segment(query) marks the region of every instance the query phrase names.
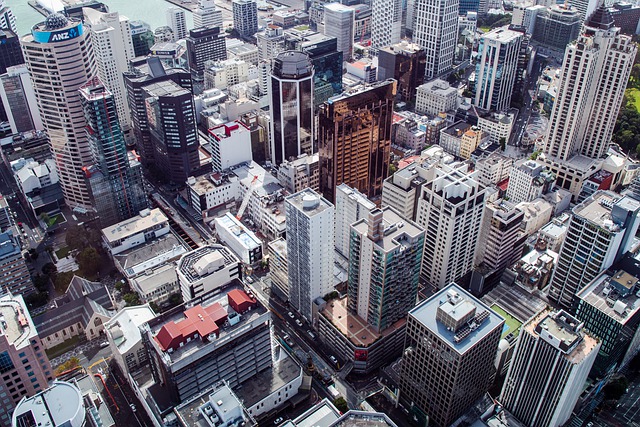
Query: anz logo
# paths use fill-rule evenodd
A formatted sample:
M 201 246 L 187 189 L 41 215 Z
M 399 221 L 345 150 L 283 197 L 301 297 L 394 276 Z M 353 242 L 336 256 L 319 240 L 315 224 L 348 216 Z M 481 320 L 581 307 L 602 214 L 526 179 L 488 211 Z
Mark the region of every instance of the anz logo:
M 50 36 L 50 40 L 48 41 L 53 42 L 60 41 L 72 39 L 79 36 L 79 32 L 77 28 L 72 28 L 67 31 L 54 33 L 53 32 Z

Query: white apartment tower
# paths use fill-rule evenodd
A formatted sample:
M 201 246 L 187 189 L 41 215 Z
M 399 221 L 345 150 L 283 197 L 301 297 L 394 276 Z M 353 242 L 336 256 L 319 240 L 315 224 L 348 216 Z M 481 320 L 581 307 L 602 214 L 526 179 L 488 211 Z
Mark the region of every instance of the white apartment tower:
M 123 75 L 129 68 L 129 61 L 135 57 L 129 20 L 126 16 L 121 16 L 118 12 L 106 13 L 90 8 L 83 8 L 84 21 L 91 32 L 91 37 L 94 50 L 97 74 L 100 80 L 114 97 L 119 121 L 124 131 L 130 128 L 130 115 Z
M 421 192 L 417 205 L 416 222 L 426 230 L 424 257 L 421 275 L 433 288 L 440 289 L 463 276 L 472 269 L 480 232 L 484 210 L 486 189 L 476 181 L 474 174 L 467 173 L 465 169 L 442 165 L 435 168 L 435 176 L 421 187 Z
M 415 0 L 413 19 L 413 41 L 425 49 L 427 60 L 425 74 L 425 81 L 436 77 L 449 70 L 452 66 L 458 34 L 458 22 L 459 0 Z
M 374 49 L 393 45 L 399 43 L 401 39 L 402 17 L 402 0 L 373 0 L 371 4 L 372 8 L 371 21 L 371 45 Z
M 172 7 L 166 10 L 166 14 L 167 26 L 170 27 L 173 32 L 174 37 L 174 41 L 182 40 L 186 38 L 188 34 L 187 28 L 186 21 L 185 11 L 180 8 L 176 7 Z
M 602 271 L 608 268 L 631 248 L 640 222 L 640 202 L 630 197 L 623 197 L 616 193 L 605 191 L 598 191 L 573 209 L 566 237 L 559 252 L 559 257 L 550 282 L 548 298 L 560 306 L 572 310 L 576 294 Z
M 83 167 L 92 163 L 92 156 L 85 128 L 86 122 L 78 89 L 95 75 L 95 63 L 93 49 L 89 32 L 84 32 L 83 24 L 78 20 L 67 18 L 60 14 L 52 14 L 47 17 L 45 21 L 33 27 L 31 33 L 22 37 L 21 42 L 24 58 L 31 78 L 43 125 L 49 136 L 51 151 L 54 159 L 65 200 L 68 206 L 91 209 L 91 202 Z
M 583 331 L 583 324 L 563 310 L 555 312 L 545 310 L 538 313 L 522 326 L 500 398 L 500 403 L 525 425 L 532 427 L 555 427 L 563 425 L 569 418 L 583 390 L 584 383 L 597 356 L 601 342 Z
M 193 15 L 194 29 L 206 27 L 206 28 L 217 27 L 222 27 L 223 22 L 222 15 L 222 11 L 217 9 L 214 0 L 199 0 L 198 5 L 193 11 Z
M 268 24 L 263 31 L 256 33 L 256 38 L 258 49 L 259 59 L 260 61 L 273 59 L 284 50 L 285 37 L 283 28 L 277 25 L 272 24 Z
M 553 187 L 554 177 L 552 173 L 547 170 L 544 164 L 528 159 L 525 159 L 517 161 L 510 170 L 508 186 L 506 195 L 512 203 L 530 202 L 546 193 Z
M 355 10 L 339 3 L 331 3 L 324 6 L 324 33 L 325 35 L 337 38 L 337 50 L 343 52 L 343 61 L 347 62 L 351 59 L 353 51 Z
M 289 196 L 285 198 L 288 266 L 289 301 L 307 320 L 311 321 L 314 301 L 330 292 L 333 288 L 334 248 L 334 206 L 313 190 L 307 189 Z
M 516 75 L 521 42 L 523 37 L 522 33 L 510 30 L 506 27 L 502 27 L 493 30 L 481 36 L 478 49 L 479 57 L 476 63 L 475 106 L 486 110 L 501 111 L 509 107 Z
M 371 211 L 376 208 L 376 205 L 368 199 L 365 195 L 343 183 L 336 187 L 335 224 L 335 249 L 342 255 L 347 258 L 349 257 L 350 226 L 354 223 L 362 219 L 366 219 Z

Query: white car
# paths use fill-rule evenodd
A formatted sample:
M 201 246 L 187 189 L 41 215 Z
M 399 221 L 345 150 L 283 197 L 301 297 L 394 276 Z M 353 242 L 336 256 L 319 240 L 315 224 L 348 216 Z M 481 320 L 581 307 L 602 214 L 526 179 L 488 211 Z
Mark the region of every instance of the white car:
M 288 316 L 293 319 L 295 318 L 295 317 L 292 312 L 288 312 Z
M 100 348 L 105 348 L 109 346 L 109 344 L 106 340 L 105 342 L 100 343 Z
M 278 417 L 274 422 L 275 426 L 276 425 L 280 424 L 283 420 L 283 418 L 282 417 Z
M 303 326 L 302 322 L 298 319 L 296 319 L 295 322 L 298 326 L 302 327 Z

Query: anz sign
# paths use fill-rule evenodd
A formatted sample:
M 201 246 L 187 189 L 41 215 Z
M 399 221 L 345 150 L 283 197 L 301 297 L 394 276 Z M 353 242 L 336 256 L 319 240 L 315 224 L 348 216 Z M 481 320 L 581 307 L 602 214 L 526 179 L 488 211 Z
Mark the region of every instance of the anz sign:
M 83 34 L 83 27 L 81 23 L 77 25 L 63 30 L 57 31 L 39 31 L 34 28 L 32 31 L 34 41 L 41 43 L 52 43 L 69 40 L 77 37 Z

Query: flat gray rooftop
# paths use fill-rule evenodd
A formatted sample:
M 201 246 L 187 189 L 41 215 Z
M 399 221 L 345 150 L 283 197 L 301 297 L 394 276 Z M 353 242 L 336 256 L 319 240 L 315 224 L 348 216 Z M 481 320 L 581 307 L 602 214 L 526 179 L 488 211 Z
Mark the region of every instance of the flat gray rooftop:
M 408 236 L 413 239 L 424 233 L 423 229 L 414 223 L 402 217 L 390 207 L 383 208 L 383 222 L 385 229 L 384 235 L 374 244 L 384 251 L 388 252 L 400 247 L 405 246 L 403 242 L 403 236 Z M 352 225 L 355 230 L 362 235 L 366 236 L 368 232 L 368 224 L 366 219 L 362 219 Z
M 241 387 L 236 388 L 235 392 L 242 401 L 246 407 L 250 407 L 257 403 L 269 395 L 275 392 L 296 378 L 302 375 L 301 368 L 291 357 L 286 357 L 273 364 L 271 368 L 260 373 L 249 380 L 243 383 Z M 296 395 L 293 391 L 290 397 Z
M 308 188 L 289 196 L 285 200 L 308 217 L 311 217 L 323 212 L 327 209 L 333 208 L 333 205 L 313 190 Z

